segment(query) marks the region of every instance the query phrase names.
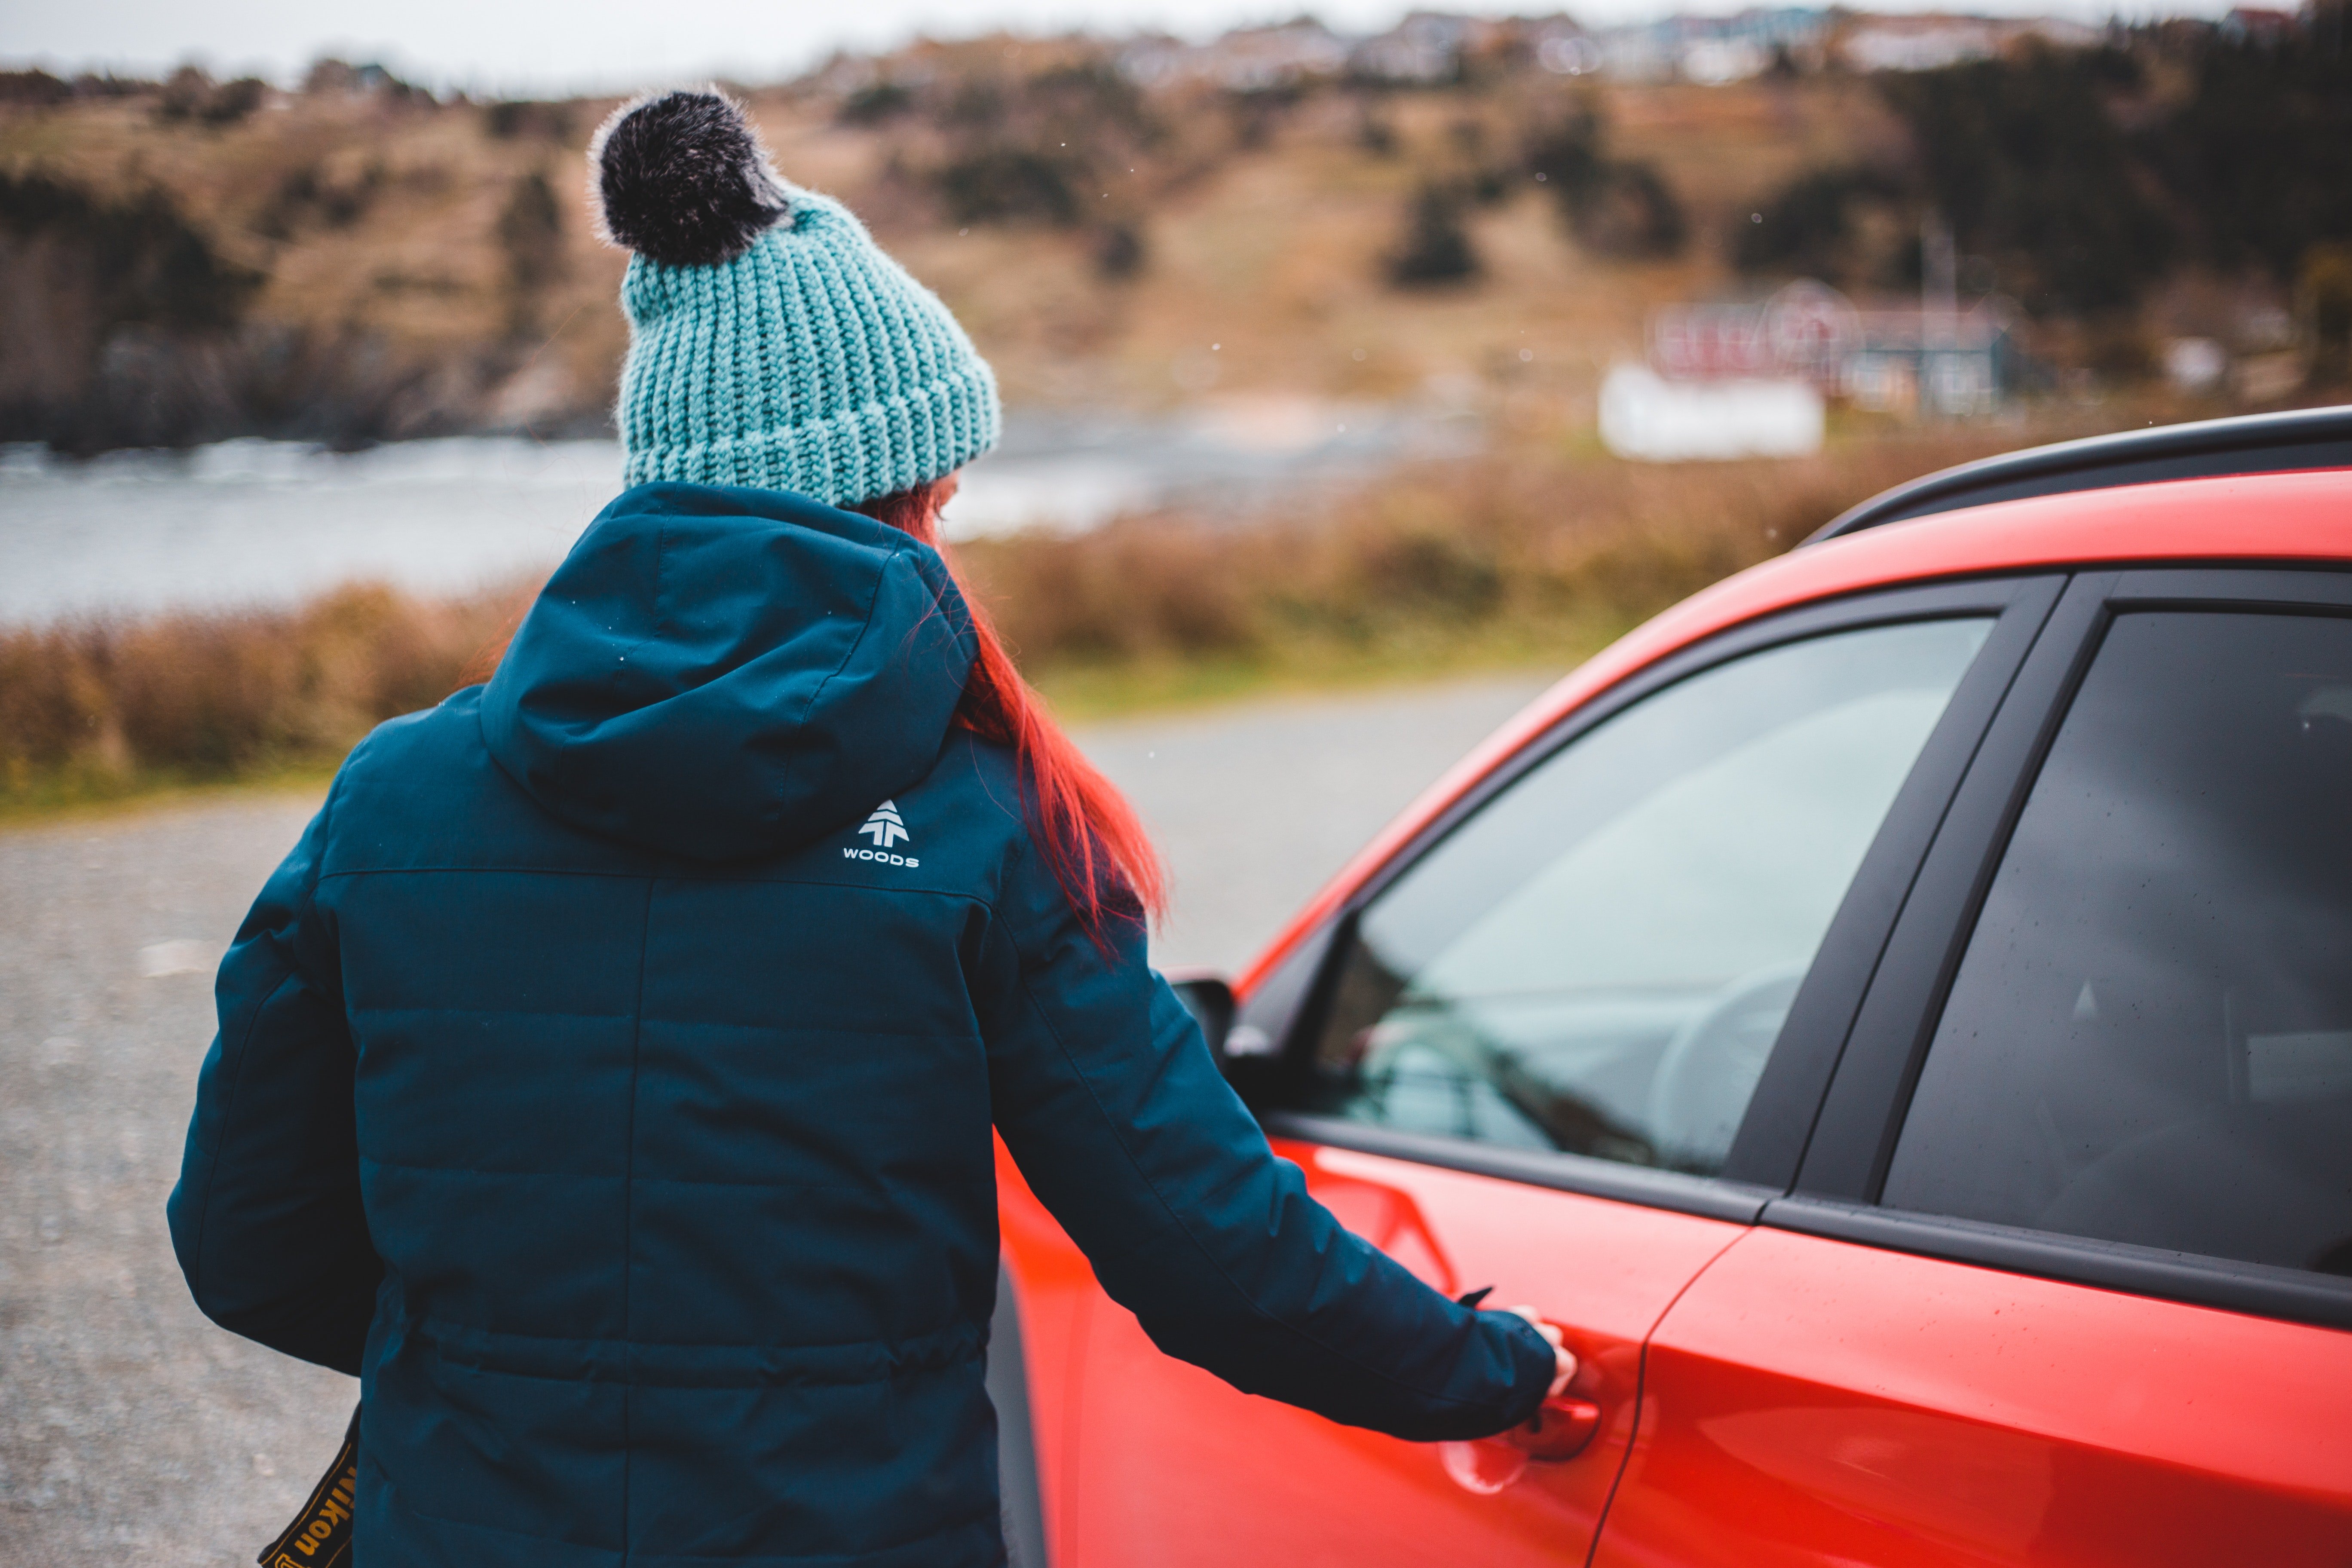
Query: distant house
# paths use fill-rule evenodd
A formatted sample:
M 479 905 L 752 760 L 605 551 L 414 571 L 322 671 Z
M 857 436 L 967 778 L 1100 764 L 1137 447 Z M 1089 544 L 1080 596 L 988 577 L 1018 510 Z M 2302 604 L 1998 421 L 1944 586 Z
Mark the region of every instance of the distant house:
M 1841 391 L 1844 358 L 1861 342 L 1861 316 L 1843 293 L 1811 279 L 1792 283 L 1767 299 L 1679 305 L 1659 310 L 1650 321 L 1650 360 L 1660 374 L 1673 380 L 1752 379 L 1801 379 L 1830 394 Z
M 2291 39 L 2300 31 L 2300 22 L 2294 14 L 2277 9 L 2238 7 L 2227 12 L 2217 27 L 2222 37 L 2233 43 L 2249 41 L 2264 46 L 2273 46 Z
M 1415 10 L 1387 32 L 1363 38 L 1353 47 L 1349 64 L 1349 73 L 1361 79 L 1421 86 L 1458 80 L 1466 66 L 1478 58 L 1504 51 L 1533 53 L 1549 69 L 1566 69 L 1557 47 L 1546 57 L 1545 48 L 1582 37 L 1582 29 L 1567 16 L 1497 18 Z
M 1649 328 L 1651 366 L 1669 382 L 1800 380 L 1864 410 L 1958 418 L 1992 413 L 2024 385 L 2029 367 L 2013 336 L 2014 315 L 2006 302 L 1986 299 L 1962 310 L 1916 305 L 1859 310 L 1837 290 L 1809 279 L 1790 285 L 1767 300 L 1674 306 L 1655 312 Z
M 1391 31 L 1363 40 L 1350 52 L 1349 69 L 1360 77 L 1400 83 L 1424 84 L 1451 80 L 1457 75 L 1467 35 L 1475 23 L 1468 17 L 1423 12 L 1410 14 Z
M 1568 16 L 1494 18 L 1431 11 L 1413 11 L 1386 32 L 1362 37 L 1336 33 L 1310 16 L 1276 26 L 1239 29 L 1197 46 L 1163 34 L 1137 38 L 1119 52 L 1118 64 L 1129 79 L 1147 89 L 1205 81 L 1234 90 L 1260 90 L 1345 74 L 1365 81 L 1423 86 L 1457 80 L 1467 63 L 1499 52 L 1529 55 L 1545 69 L 1571 76 L 1601 71 L 1634 80 L 1682 79 L 1713 86 L 1761 74 L 1783 52 L 1820 61 L 1838 13 L 1808 6 L 1752 7 L 1728 16 L 1680 15 L 1641 25 L 1589 32 Z
M 1951 418 L 1990 414 L 2022 385 L 2026 365 L 2012 335 L 2013 318 L 2004 306 L 1982 300 L 1966 311 L 1942 312 L 1915 307 L 1860 311 L 1861 340 L 1843 360 L 1839 390 L 1858 408 Z
M 1831 13 L 1809 7 L 1758 7 L 1722 16 L 1680 15 L 1641 25 L 1610 29 L 1597 36 L 1596 44 L 1604 70 L 1629 79 L 1684 79 L 1705 85 L 1718 85 L 1761 74 L 1782 50 L 1794 55 L 1815 51 L 1831 26 Z
M 1929 14 L 1912 16 L 1857 16 L 1837 42 L 1836 53 L 1849 68 L 1857 71 L 1924 71 L 1994 57 L 2021 40 L 2034 37 L 2064 49 L 2094 47 L 2102 37 L 2097 30 L 2079 23 L 2056 18 L 2009 19 Z
M 2000 41 L 1992 23 L 1975 18 L 1876 18 L 1847 34 L 1838 50 L 1846 66 L 1857 71 L 1926 71 L 1996 56 Z
M 1562 17 L 1527 26 L 1526 41 L 1541 68 L 1558 74 L 1579 76 L 1601 70 L 1604 56 L 1596 41 L 1576 24 Z
M 1337 76 L 1348 67 L 1351 51 L 1350 41 L 1309 17 L 1276 26 L 1235 30 L 1198 47 L 1163 37 L 1139 40 L 1121 53 L 1118 63 L 1122 71 L 1139 85 L 1152 88 L 1205 80 L 1232 90 L 1255 91 L 1287 86 L 1307 79 Z

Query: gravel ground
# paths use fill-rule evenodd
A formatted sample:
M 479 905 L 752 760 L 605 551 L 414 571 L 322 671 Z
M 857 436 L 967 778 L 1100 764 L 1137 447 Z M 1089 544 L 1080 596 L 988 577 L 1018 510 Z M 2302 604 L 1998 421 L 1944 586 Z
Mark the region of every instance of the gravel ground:
M 0 1562 L 63 1568 L 249 1563 L 260 1542 L 285 1522 L 331 1455 L 355 1396 L 355 1384 L 213 1330 L 190 1305 L 170 1252 L 162 1210 L 178 1163 L 195 1070 L 211 1035 L 210 972 L 246 906 L 316 805 L 310 797 L 250 794 L 115 817 L 0 833 Z M 1346 698 L 1273 703 L 1092 728 L 1087 748 L 1136 801 L 1157 833 L 1176 875 L 1177 913 L 1156 949 L 1159 962 L 1234 968 L 1374 830 L 1451 762 L 1542 687 L 1517 678 Z

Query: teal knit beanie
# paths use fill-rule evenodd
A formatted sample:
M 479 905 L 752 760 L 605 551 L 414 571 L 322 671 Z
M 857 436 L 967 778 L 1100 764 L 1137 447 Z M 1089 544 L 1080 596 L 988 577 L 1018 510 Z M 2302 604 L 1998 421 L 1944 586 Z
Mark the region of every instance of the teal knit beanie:
M 992 373 L 945 305 L 875 244 L 858 219 L 838 202 L 779 180 L 740 109 L 718 94 L 676 92 L 623 107 L 600 132 L 589 153 L 606 236 L 633 252 L 621 293 L 632 336 L 621 376 L 619 413 L 628 484 L 671 479 L 793 491 L 845 507 L 941 478 L 994 447 L 1002 410 Z

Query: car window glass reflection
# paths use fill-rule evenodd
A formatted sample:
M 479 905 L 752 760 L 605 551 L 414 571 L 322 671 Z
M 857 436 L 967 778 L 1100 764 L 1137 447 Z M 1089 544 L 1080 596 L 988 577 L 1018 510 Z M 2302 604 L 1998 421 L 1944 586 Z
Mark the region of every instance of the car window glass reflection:
M 2274 614 L 2143 613 L 2120 616 L 2104 640 L 2030 795 L 1957 974 L 1882 1194 L 1889 1205 L 2278 1266 L 2352 1275 L 2352 618 Z
M 1402 1130 L 1711 1173 L 1719 1168 L 1799 984 L 1880 822 L 1990 625 L 1974 617 L 1858 629 L 1769 649 L 1690 678 L 1614 717 L 1544 763 L 1453 832 L 1360 914 L 1317 1048 L 1317 1110 Z

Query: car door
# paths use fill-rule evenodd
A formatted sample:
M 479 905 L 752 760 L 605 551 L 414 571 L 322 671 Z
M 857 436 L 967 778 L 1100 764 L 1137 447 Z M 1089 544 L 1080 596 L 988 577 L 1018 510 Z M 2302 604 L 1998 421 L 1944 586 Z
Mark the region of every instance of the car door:
M 1246 1395 L 1154 1350 L 1131 1316 L 1094 1292 L 1063 1294 L 1050 1310 L 1071 1341 L 1046 1492 L 1055 1562 L 1066 1568 L 1139 1568 L 1268 1560 L 1375 1568 L 1464 1556 L 1487 1564 L 1554 1563 L 1588 1549 L 1637 1424 L 1641 1347 L 1669 1302 L 1783 1190 L 1873 954 L 1958 774 L 2057 591 L 2048 579 L 1901 591 L 1791 613 L 1724 635 L 1586 706 L 1437 820 L 1244 1001 L 1241 1030 L 1276 1047 L 1236 1077 L 1276 1143 L 1339 1217 L 1444 1292 L 1535 1306 L 1561 1328 L 1584 1365 L 1571 1394 L 1595 1407 L 1594 1436 L 1573 1458 L 1536 1462 L 1499 1443 L 1411 1446 Z M 1007 1225 L 1034 1237 L 1039 1215 L 1013 1202 Z
M 1792 1193 L 1706 1270 L 1663 1319 L 1645 1358 L 1643 1421 L 1595 1560 L 1614 1564 L 2346 1563 L 2352 1555 L 2352 575 L 2333 572 L 2145 570 L 2076 578 L 1953 803 L 1857 1018 Z

